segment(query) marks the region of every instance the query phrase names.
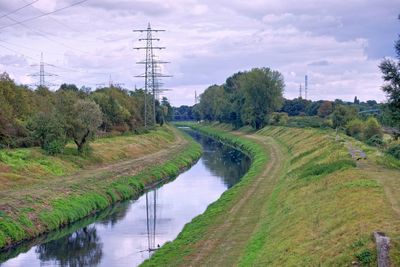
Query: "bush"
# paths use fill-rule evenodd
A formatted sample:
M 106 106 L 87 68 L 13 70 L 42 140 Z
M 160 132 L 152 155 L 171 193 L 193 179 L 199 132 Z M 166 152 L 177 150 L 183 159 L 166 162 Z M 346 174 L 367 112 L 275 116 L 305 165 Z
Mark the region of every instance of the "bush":
M 364 122 L 358 119 L 353 119 L 355 120 L 351 120 L 346 126 L 346 134 L 350 136 L 354 137 L 358 139 L 362 139 L 363 137 L 363 132 L 365 127 Z
M 42 149 L 44 149 L 47 153 L 52 154 L 61 153 L 66 144 L 66 140 L 65 125 L 63 125 L 62 120 L 58 117 L 56 112 L 54 111 L 50 113 L 39 113 L 30 121 L 28 125 L 28 129 L 31 130 L 31 136 L 34 140 L 38 140 L 39 143 Z
M 366 249 L 360 252 L 355 255 L 357 259 L 361 265 L 362 266 L 368 266 L 372 263 L 374 259 L 373 254 L 369 249 Z
M 301 128 L 306 127 L 319 128 L 324 127 L 324 125 L 327 119 L 324 119 L 317 116 L 290 116 L 288 119 L 287 126 L 292 127 L 299 127 Z
M 369 145 L 373 146 L 377 146 L 379 147 L 384 145 L 384 142 L 381 136 L 377 135 L 375 135 L 373 136 L 365 142 Z
M 327 128 L 333 128 L 333 123 L 332 119 L 325 119 L 322 124 L 322 127 Z
M 269 120 L 269 124 L 274 125 L 279 125 L 283 126 L 287 124 L 289 118 L 287 113 L 283 112 L 275 112 L 271 114 Z
M 373 117 L 369 117 L 366 122 L 364 132 L 363 131 L 364 140 L 368 140 L 374 136 L 377 135 L 381 138 L 383 137 L 383 134 L 382 129 L 378 121 Z
M 53 155 L 63 153 L 65 145 L 65 140 L 64 140 L 54 139 L 56 140 L 52 140 L 44 144 L 43 148 L 49 155 Z
M 387 153 L 398 159 L 400 159 L 400 144 L 397 144 L 389 146 L 388 150 L 387 148 Z

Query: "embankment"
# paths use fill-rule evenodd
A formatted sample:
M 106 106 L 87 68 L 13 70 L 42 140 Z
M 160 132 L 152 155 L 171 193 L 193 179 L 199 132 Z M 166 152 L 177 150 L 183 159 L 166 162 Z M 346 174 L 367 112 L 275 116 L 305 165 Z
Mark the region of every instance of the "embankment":
M 1 209 L 0 216 L 0 248 L 4 248 L 32 238 L 83 218 L 107 207 L 114 202 L 138 196 L 143 193 L 145 187 L 161 180 L 174 177 L 180 172 L 195 162 L 201 156 L 201 146 L 189 137 L 170 127 L 164 128 L 143 136 L 127 137 L 129 141 L 137 141 L 143 149 L 145 155 L 139 156 L 137 151 L 128 153 L 130 159 L 117 161 L 108 166 L 105 161 L 100 165 L 93 165 L 89 168 L 65 177 L 61 176 L 54 176 L 42 180 L 38 179 L 28 185 L 19 184 L 16 188 L 9 188 L 1 191 L 0 205 Z M 118 151 L 127 149 L 119 147 L 122 143 L 128 145 L 123 137 L 98 141 L 106 144 L 102 146 L 102 151 L 117 151 L 113 154 L 118 155 Z M 99 153 L 94 145 L 94 155 Z M 67 161 L 65 154 L 60 161 Z M 78 159 L 83 162 L 88 159 Z M 30 161 L 28 157 L 23 160 Z M 8 163 L 3 160 L 3 165 Z M 78 156 L 73 156 L 74 160 Z
M 238 132 L 234 135 L 213 127 L 192 124 L 191 127 L 235 146 L 249 154 L 253 161 L 250 171 L 243 178 L 241 182 L 224 193 L 219 200 L 211 204 L 206 211 L 187 224 L 175 240 L 165 245 L 148 260 L 142 266 L 203 266 L 207 265 L 220 266 L 350 266 L 355 264 L 361 266 L 376 266 L 376 251 L 372 233 L 377 230 L 385 232 L 391 239 L 391 258 L 394 265 L 400 265 L 399 249 L 400 227 L 399 218 L 390 203 L 381 183 L 362 168 L 351 158 L 343 142 L 336 139 L 333 131 L 279 127 L 267 127 L 254 134 L 246 134 Z

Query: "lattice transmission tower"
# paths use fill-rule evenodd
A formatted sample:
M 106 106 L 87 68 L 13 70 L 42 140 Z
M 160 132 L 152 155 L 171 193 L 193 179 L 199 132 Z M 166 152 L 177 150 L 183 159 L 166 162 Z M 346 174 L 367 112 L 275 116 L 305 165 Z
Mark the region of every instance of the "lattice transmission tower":
M 49 83 L 45 81 L 45 77 L 58 76 L 58 75 L 51 73 L 45 72 L 45 66 L 53 66 L 53 65 L 45 63 L 43 59 L 43 53 L 41 53 L 41 59 L 39 64 L 34 64 L 30 66 L 36 67 L 39 66 L 39 72 L 28 75 L 28 76 L 35 77 L 39 77 L 39 82 L 35 84 L 37 87 L 45 87 L 56 86 L 56 84 Z
M 160 78 L 165 77 L 172 77 L 169 75 L 165 75 L 161 73 L 160 65 L 170 62 L 162 61 L 158 60 L 153 50 L 162 50 L 166 47 L 156 46 L 153 45 L 153 41 L 160 41 L 160 38 L 153 38 L 153 33 L 162 32 L 166 30 L 158 30 L 152 29 L 149 22 L 147 29 L 143 29 L 133 30 L 135 32 L 146 33 L 146 38 L 139 38 L 139 41 L 145 41 L 147 46 L 139 47 L 134 47 L 134 49 L 139 50 L 145 50 L 146 54 L 145 56 L 145 60 L 137 62 L 137 64 L 144 64 L 145 66 L 144 73 L 134 77 L 140 77 L 144 78 L 144 126 L 147 127 L 148 123 L 148 119 L 149 112 L 147 96 L 151 96 L 150 121 L 154 125 L 156 122 L 156 101 L 160 99 L 158 99 L 161 92 L 168 90 L 169 89 L 162 89 L 161 86 Z

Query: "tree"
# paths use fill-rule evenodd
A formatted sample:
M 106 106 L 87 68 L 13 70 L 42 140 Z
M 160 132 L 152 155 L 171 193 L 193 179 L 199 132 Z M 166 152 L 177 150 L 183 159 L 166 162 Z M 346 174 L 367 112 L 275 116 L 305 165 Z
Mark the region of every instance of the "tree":
M 324 101 L 320 106 L 317 113 L 319 117 L 326 117 L 332 113 L 333 109 L 333 107 L 332 102 L 328 101 Z
M 278 72 L 265 67 L 260 69 L 256 68 L 239 77 L 240 87 L 242 89 L 244 98 L 242 111 L 241 113 L 242 121 L 256 129 L 263 127 L 267 122 L 268 115 L 277 110 L 282 106 L 283 98 L 282 96 L 284 87 L 284 83 L 283 76 Z
M 34 140 L 38 142 L 42 149 L 43 149 L 49 154 L 54 154 L 61 153 L 65 147 L 66 141 L 65 126 L 62 119 L 57 115 L 56 111 L 52 111 L 51 113 L 47 113 L 41 112 L 35 115 L 32 119 L 28 125 L 28 129 L 31 130 L 31 135 Z
M 173 109 L 168 100 L 167 97 L 163 97 L 161 101 L 161 107 L 163 115 L 165 121 L 172 121 L 173 113 L 174 112 Z
M 356 118 L 357 116 L 357 110 L 353 107 L 341 105 L 336 105 L 332 114 L 333 126 L 334 128 L 343 127 L 351 120 Z
M 60 86 L 59 90 L 68 91 L 78 92 L 79 91 L 78 87 L 74 84 L 68 84 L 64 83 Z
M 378 136 L 380 139 L 383 136 L 382 129 L 378 121 L 373 117 L 369 117 L 366 122 L 365 124 L 364 135 L 364 139 L 367 140 L 368 140 L 374 136 Z
M 94 102 L 90 100 L 83 100 L 79 99 L 72 107 L 71 115 L 73 116 L 70 121 L 69 129 L 68 134 L 70 138 L 72 138 L 76 145 L 79 153 L 82 153 L 85 146 L 90 139 L 93 138 L 97 129 L 102 123 L 102 114 L 100 109 L 98 105 Z
M 395 44 L 395 49 L 397 56 L 397 60 L 398 58 L 397 64 L 394 60 L 388 59 L 384 59 L 379 66 L 381 71 L 383 74 L 383 80 L 386 82 L 382 88 L 383 91 L 387 94 L 388 98 L 388 105 L 391 119 L 393 124 L 396 128 L 400 129 L 400 34 L 398 39 Z M 399 17 L 400 20 L 400 14 Z
M 363 132 L 365 127 L 364 122 L 359 119 L 354 119 L 350 121 L 349 121 L 346 126 L 346 134 L 350 136 L 354 137 L 360 140 L 363 138 Z

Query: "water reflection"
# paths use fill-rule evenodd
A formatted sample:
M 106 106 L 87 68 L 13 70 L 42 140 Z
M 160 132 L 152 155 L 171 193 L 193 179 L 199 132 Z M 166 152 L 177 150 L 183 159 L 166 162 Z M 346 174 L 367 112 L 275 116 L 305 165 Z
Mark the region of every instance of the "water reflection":
M 1 267 L 18 266 L 136 266 L 151 256 L 152 253 L 166 242 L 174 239 L 182 229 L 185 224 L 204 211 L 209 204 L 217 199 L 228 188 L 234 185 L 248 169 L 250 161 L 245 155 L 227 146 L 221 144 L 209 138 L 191 132 L 190 134 L 203 145 L 204 153 L 202 157 L 192 168 L 178 176 L 176 180 L 160 187 L 149 191 L 136 200 L 131 200 L 119 203 L 101 212 L 63 228 L 55 231 L 0 254 Z
M 39 260 L 43 262 L 52 262 L 58 266 L 69 266 L 73 267 L 78 266 L 95 266 L 100 263 L 103 253 L 102 248 L 103 246 L 98 236 L 96 227 L 92 225 L 83 228 L 77 231 L 72 234 L 53 241 L 42 244 L 35 248 L 35 252 L 38 256 Z
M 203 135 L 189 128 L 185 128 L 184 131 L 186 132 L 203 146 L 203 156 L 202 156 L 204 163 L 209 170 L 216 176 L 221 177 L 227 186 L 229 188 L 236 184 L 240 179 L 247 171 L 250 164 L 250 158 L 245 155 L 240 151 L 232 148 L 232 147 L 225 145 L 220 142 Z
M 145 197 L 146 195 L 146 223 L 147 227 L 148 245 L 148 251 L 151 252 L 155 250 L 159 247 L 158 243 L 156 248 L 156 244 L 155 237 L 156 236 L 157 214 L 157 189 L 155 189 L 149 192 L 146 192 Z

